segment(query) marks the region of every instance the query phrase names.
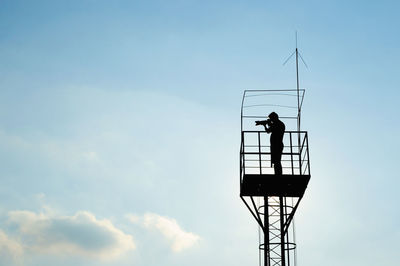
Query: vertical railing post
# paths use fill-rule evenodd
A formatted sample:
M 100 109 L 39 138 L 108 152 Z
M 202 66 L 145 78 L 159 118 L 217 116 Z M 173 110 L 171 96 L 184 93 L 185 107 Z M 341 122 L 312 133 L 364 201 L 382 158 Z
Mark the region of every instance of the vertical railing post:
M 293 155 L 292 140 L 292 132 L 289 132 L 290 136 L 290 149 L 291 161 L 291 165 L 292 175 L 294 175 L 294 170 L 293 159 Z
M 306 131 L 305 135 L 306 141 L 306 143 L 307 147 L 306 145 L 307 159 L 308 171 L 309 175 L 311 173 L 310 166 L 309 151 L 308 135 Z
M 302 149 L 300 149 L 301 142 L 299 141 L 299 142 L 298 146 L 299 145 L 298 149 L 299 153 L 298 152 L 299 160 L 299 175 L 302 175 L 302 171 L 301 160 L 301 153 Z M 301 138 L 301 134 L 299 130 L 298 132 L 298 139 L 300 140 Z
M 244 137 L 244 133 L 242 130 L 242 153 L 243 153 L 242 155 L 242 159 L 243 175 L 245 175 L 245 171 L 246 167 L 245 162 L 245 148 L 244 141 L 245 143 Z
M 244 158 L 244 133 L 245 132 L 241 131 L 241 138 L 240 155 L 240 190 L 241 188 L 242 182 L 242 178 L 244 174 L 245 169 L 244 164 L 245 163 Z
M 256 132 L 258 133 L 258 140 L 259 156 L 259 164 L 260 176 L 262 173 L 262 168 L 261 153 L 261 142 L 260 135 L 260 131 Z

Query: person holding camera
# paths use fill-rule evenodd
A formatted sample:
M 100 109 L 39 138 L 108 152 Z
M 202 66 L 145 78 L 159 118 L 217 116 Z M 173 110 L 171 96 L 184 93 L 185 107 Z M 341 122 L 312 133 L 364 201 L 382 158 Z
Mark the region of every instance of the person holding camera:
M 263 125 L 267 133 L 271 133 L 270 140 L 271 162 L 273 164 L 274 168 L 275 175 L 282 175 L 282 171 L 281 158 L 284 146 L 283 142 L 283 138 L 285 130 L 285 125 L 279 118 L 278 113 L 273 112 L 268 115 L 269 119 L 262 121 L 256 121 L 256 125 Z

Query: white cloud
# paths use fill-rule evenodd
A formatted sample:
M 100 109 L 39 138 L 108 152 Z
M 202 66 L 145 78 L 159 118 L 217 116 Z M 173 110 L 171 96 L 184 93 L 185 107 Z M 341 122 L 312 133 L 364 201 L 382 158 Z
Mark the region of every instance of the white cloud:
M 161 216 L 157 214 L 151 213 L 147 213 L 142 217 L 132 215 L 128 215 L 128 217 L 132 223 L 139 224 L 143 225 L 146 228 L 152 230 L 157 230 L 169 241 L 172 251 L 176 252 L 180 252 L 193 246 L 200 240 L 200 236 L 193 233 L 184 231 L 179 225 L 176 220 L 168 217 Z
M 135 249 L 135 244 L 131 235 L 128 235 L 115 227 L 110 221 L 105 219 L 99 220 L 91 213 L 82 211 L 77 213 L 73 216 L 52 216 L 45 214 L 38 214 L 28 211 L 13 211 L 9 213 L 9 223 L 17 225 L 18 231 L 22 243 L 28 248 L 36 252 L 48 253 L 62 255 L 68 254 L 95 258 L 100 259 L 113 259 L 126 252 Z
M 8 257 L 14 259 L 12 260 L 16 260 L 22 256 L 23 252 L 23 248 L 21 244 L 17 241 L 7 236 L 4 232 L 0 230 L 0 257 L 3 258 Z

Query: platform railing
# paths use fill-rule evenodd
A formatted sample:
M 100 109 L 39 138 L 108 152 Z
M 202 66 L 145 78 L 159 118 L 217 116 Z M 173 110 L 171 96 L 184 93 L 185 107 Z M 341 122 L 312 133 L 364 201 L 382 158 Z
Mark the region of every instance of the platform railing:
M 270 135 L 265 131 L 242 131 L 241 136 L 240 161 L 240 176 L 241 182 L 245 174 L 274 175 L 274 170 L 271 162 L 270 141 Z M 286 131 L 283 138 L 284 148 L 282 154 L 281 165 L 282 163 L 282 175 L 309 175 L 310 171 L 308 138 L 307 131 Z

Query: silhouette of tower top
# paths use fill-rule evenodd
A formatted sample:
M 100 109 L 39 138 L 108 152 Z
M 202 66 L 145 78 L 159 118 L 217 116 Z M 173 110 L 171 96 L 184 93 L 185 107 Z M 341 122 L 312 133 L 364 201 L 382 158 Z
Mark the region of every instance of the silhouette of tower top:
M 260 251 L 260 265 L 271 266 L 285 266 L 296 265 L 296 254 L 295 233 L 293 223 L 294 215 L 304 194 L 310 179 L 310 166 L 308 140 L 308 135 L 306 131 L 300 131 L 300 116 L 305 90 L 298 88 L 294 90 L 244 90 L 241 109 L 241 134 L 240 157 L 240 196 L 263 232 L 263 242 L 259 244 Z M 276 174 L 272 165 L 276 163 L 274 156 L 276 150 L 268 132 L 256 125 L 255 120 L 267 120 L 267 115 L 274 111 L 286 125 L 286 130 L 283 134 L 283 148 L 279 151 L 282 173 Z M 272 122 L 260 121 L 264 124 Z M 263 257 L 263 263 L 261 263 L 261 257 Z

